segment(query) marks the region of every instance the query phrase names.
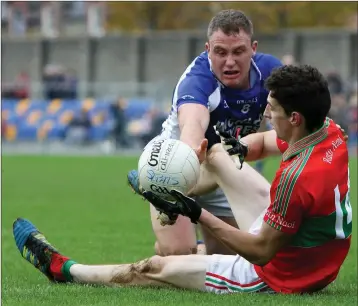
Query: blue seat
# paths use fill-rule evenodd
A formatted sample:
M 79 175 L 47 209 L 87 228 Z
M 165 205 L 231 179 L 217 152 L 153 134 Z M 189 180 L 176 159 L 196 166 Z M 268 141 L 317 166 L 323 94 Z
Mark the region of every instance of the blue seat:
M 140 118 L 150 110 L 153 106 L 153 100 L 149 99 L 142 99 L 134 98 L 128 100 L 128 105 L 125 111 L 126 117 L 130 120 L 138 119 Z
M 38 126 L 34 125 L 29 125 L 26 123 L 22 123 L 17 126 L 17 140 L 34 141 L 38 138 L 37 137 Z
M 103 99 L 98 99 L 92 102 L 80 100 L 61 100 L 60 104 L 52 103 L 54 101 L 49 101 L 38 99 L 29 100 L 28 108 L 26 110 L 26 104 L 20 107 L 24 107 L 21 115 L 16 111 L 18 103 L 22 100 L 18 100 L 2 99 L 2 111 L 7 111 L 7 123 L 17 126 L 17 140 L 31 140 L 36 141 L 38 132 L 45 121 L 50 120 L 54 123 L 47 133 L 47 139 L 58 139 L 63 137 L 68 124 L 68 120 L 63 120 L 64 117 L 71 112 L 75 115 L 80 113 L 83 105 L 91 106 L 88 113 L 92 121 L 100 114 L 104 114 L 104 122 L 98 121 L 90 130 L 90 138 L 94 141 L 99 141 L 107 138 L 111 130 L 112 125 L 110 107 L 112 101 Z M 150 99 L 136 98 L 128 99 L 128 104 L 125 113 L 129 121 L 140 118 L 148 112 L 152 108 L 154 101 Z M 40 110 L 41 115 L 38 119 L 34 114 Z M 53 108 L 53 112 L 48 111 L 51 104 Z M 31 115 L 36 117 L 34 118 L 28 120 Z

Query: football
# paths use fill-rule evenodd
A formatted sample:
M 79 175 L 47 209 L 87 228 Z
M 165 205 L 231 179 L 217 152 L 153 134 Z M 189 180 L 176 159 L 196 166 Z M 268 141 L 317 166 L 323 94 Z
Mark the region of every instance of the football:
M 156 139 L 148 144 L 140 157 L 138 164 L 139 182 L 141 187 L 146 191 L 150 191 L 166 200 L 173 201 L 170 191 L 174 189 L 186 194 L 195 186 L 199 178 L 200 172 L 200 164 L 197 156 L 194 150 L 182 141 L 173 139 Z

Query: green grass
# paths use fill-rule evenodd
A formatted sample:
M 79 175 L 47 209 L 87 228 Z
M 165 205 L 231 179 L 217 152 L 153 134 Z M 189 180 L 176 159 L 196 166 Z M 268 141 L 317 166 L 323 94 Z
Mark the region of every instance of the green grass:
M 22 258 L 15 246 L 12 234 L 12 221 L 20 215 L 33 221 L 63 253 L 70 256 L 76 261 L 91 264 L 101 264 L 131 262 L 153 255 L 154 236 L 151 228 L 147 203 L 131 193 L 126 184 L 126 172 L 136 166 L 136 158 L 110 157 L 51 157 L 5 156 L 2 160 L 2 305 L 138 305 L 210 305 L 252 305 L 260 303 L 264 305 L 357 305 L 357 261 L 356 226 L 354 222 L 354 233 L 350 253 L 336 282 L 320 294 L 310 296 L 256 295 L 242 294 L 219 296 L 211 294 L 165 289 L 113 288 L 83 286 L 79 285 L 52 285 Z M 357 204 L 357 159 L 351 160 L 351 200 L 355 215 Z M 272 179 L 276 170 L 277 160 L 266 162 L 265 169 L 267 178 Z

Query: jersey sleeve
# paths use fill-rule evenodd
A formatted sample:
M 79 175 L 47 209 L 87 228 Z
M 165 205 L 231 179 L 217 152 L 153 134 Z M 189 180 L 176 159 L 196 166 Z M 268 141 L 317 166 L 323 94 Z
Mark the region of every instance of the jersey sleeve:
M 302 198 L 300 194 L 300 187 L 297 181 L 297 174 L 299 170 L 300 163 L 297 165 L 292 168 L 298 168 L 298 169 L 287 169 L 287 171 L 283 171 L 279 176 L 275 178 L 273 186 L 271 189 L 271 202 L 264 217 L 265 222 L 277 230 L 290 234 L 295 234 L 299 229 L 303 216 L 304 210 L 304 206 Z
M 188 103 L 194 103 L 203 105 L 208 108 L 209 106 L 209 97 L 215 90 L 215 82 L 213 82 L 213 77 L 209 67 L 199 58 L 190 66 L 189 66 L 180 79 L 177 85 L 174 95 L 173 102 L 177 108 L 181 105 Z
M 254 59 L 256 62 L 260 70 L 263 75 L 263 78 L 266 79 L 271 73 L 274 69 L 282 66 L 283 65 L 281 61 L 273 55 L 269 54 L 260 53 L 256 53 L 254 57 Z
M 277 58 L 273 56 L 270 56 L 269 62 L 270 64 L 270 73 L 275 69 L 279 67 L 283 66 L 282 62 Z
M 284 141 L 279 139 L 280 138 L 276 138 L 276 142 L 279 149 L 281 153 L 283 153 L 287 150 L 288 146 L 288 143 Z

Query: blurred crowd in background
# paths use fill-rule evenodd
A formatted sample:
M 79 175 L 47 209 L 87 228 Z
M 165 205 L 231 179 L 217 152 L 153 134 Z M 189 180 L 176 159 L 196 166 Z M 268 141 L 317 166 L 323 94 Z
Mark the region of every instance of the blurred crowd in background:
M 4 141 L 8 143 L 23 141 L 47 142 L 54 141 L 61 142 L 67 145 L 88 146 L 99 141 L 106 145 L 116 149 L 142 147 L 153 137 L 161 132 L 161 125 L 170 111 L 172 98 L 168 96 L 159 104 L 152 96 L 139 97 L 121 96 L 103 99 L 89 97 L 85 99 L 78 97 L 80 79 L 76 70 L 64 63 L 47 63 L 43 67 L 41 81 L 42 99 L 34 99 L 31 95 L 31 79 L 29 71 L 19 69 L 16 77 L 12 81 L 5 77 L 6 81 L 1 83 L 2 97 L 1 136 Z M 132 27 L 135 31 L 172 29 L 177 30 L 190 26 L 194 29 L 205 32 L 205 27 L 212 14 L 230 4 L 206 3 L 205 7 L 198 4 L 163 3 L 159 6 L 155 3 L 110 3 L 106 6 L 98 5 L 92 12 L 95 20 L 89 25 L 88 9 L 84 1 L 64 2 L 64 7 L 54 6 L 49 16 L 54 18 L 61 8 L 63 17 L 70 23 L 87 24 L 87 28 L 99 35 L 104 35 L 105 31 L 126 31 Z M 314 12 L 318 4 L 304 4 L 287 2 L 280 5 L 276 3 L 266 4 L 235 3 L 234 8 L 240 7 L 252 17 L 255 27 L 259 32 L 268 29 L 275 31 L 281 27 L 301 27 L 328 26 L 331 21 L 333 26 L 352 27 L 357 20 L 357 12 L 349 8 L 337 11 L 340 6 L 333 4 L 328 11 L 328 4 L 324 6 L 326 13 L 320 20 L 314 20 Z M 330 116 L 345 129 L 348 135 L 351 152 L 357 154 L 357 137 L 358 133 L 357 114 L 357 80 L 344 78 L 336 69 L 326 73 L 332 100 Z M 4 1 L 1 3 L 2 33 L 10 37 L 31 35 L 39 28 L 41 34 L 41 23 L 46 21 L 45 14 L 41 9 L 41 2 L 36 1 L 32 2 L 16 1 L 17 5 Z M 184 10 L 187 5 L 193 13 L 202 8 L 201 18 L 194 18 L 189 14 L 185 23 L 170 23 L 174 18 L 164 18 L 172 15 L 164 13 L 180 9 Z M 312 16 L 299 25 L 297 18 L 289 18 L 291 6 L 297 10 L 307 9 Z M 284 64 L 300 64 L 291 53 L 280 58 Z M 260 18 L 266 10 L 272 10 L 278 17 L 274 20 Z M 137 20 L 140 15 L 142 20 L 134 28 L 132 20 Z M 335 18 L 328 20 L 331 11 L 335 12 Z M 123 13 L 128 13 L 125 19 Z M 182 71 L 187 67 L 183 66 Z

